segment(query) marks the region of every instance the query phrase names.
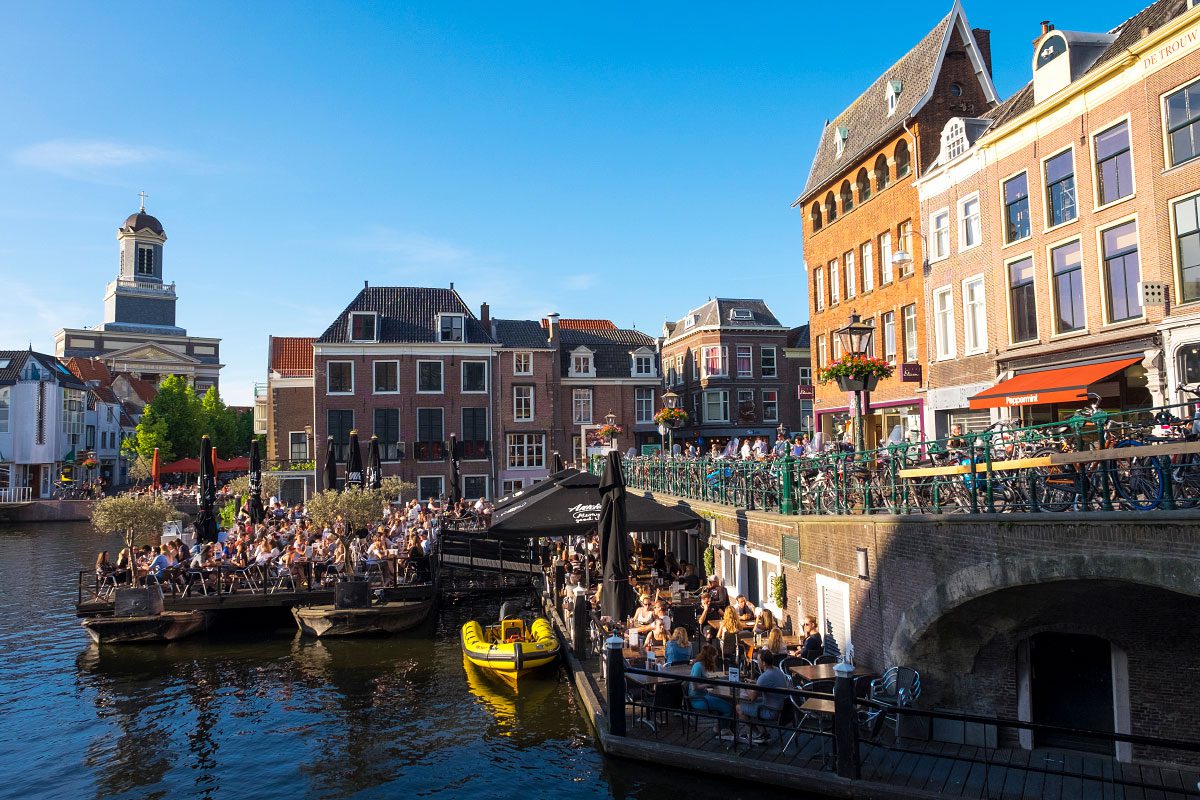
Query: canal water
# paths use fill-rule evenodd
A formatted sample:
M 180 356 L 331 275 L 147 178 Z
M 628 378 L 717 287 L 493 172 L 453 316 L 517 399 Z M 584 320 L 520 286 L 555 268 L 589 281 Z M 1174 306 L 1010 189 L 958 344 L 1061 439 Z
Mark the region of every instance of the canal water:
M 492 617 L 495 606 L 448 607 L 419 634 L 380 639 L 322 642 L 300 639 L 291 625 L 271 631 L 216 631 L 169 646 L 96 647 L 73 616 L 77 569 L 90 569 L 99 548 L 120 549 L 118 539 L 99 537 L 84 524 L 0 528 L 0 786 L 0 798 L 358 798 L 411 796 L 425 798 L 652 798 L 671 796 L 772 799 L 785 796 L 763 787 L 603 758 L 597 751 L 566 677 L 552 675 L 517 694 L 487 677 L 465 671 L 458 644 L 458 627 L 473 615 Z

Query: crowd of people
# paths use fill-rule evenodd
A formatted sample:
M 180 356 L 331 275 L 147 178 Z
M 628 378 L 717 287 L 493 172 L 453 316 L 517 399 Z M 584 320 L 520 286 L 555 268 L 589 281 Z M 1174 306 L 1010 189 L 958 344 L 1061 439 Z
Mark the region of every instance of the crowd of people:
M 790 455 L 794 458 L 813 456 L 824 451 L 826 446 L 821 435 L 811 437 L 801 432 L 791 436 L 778 431 L 772 443 L 764 436 L 731 437 L 723 440 L 706 440 L 701 436 L 693 440 L 676 442 L 672 446 L 671 456 L 677 458 L 698 459 L 702 457 L 712 460 L 751 461 L 768 461 Z M 835 447 L 853 446 L 847 441 L 839 440 Z M 637 455 L 635 451 L 626 455 Z

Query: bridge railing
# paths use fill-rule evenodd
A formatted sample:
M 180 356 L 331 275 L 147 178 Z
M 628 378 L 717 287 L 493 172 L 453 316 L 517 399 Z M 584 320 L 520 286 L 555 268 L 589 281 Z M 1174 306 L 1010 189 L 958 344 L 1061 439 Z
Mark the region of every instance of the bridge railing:
M 32 500 L 32 487 L 7 487 L 5 488 L 0 488 L 0 503 L 7 503 L 28 502 Z
M 1084 410 L 1061 422 L 1024 426 L 1003 419 L 982 430 L 920 442 L 895 442 L 861 453 L 840 449 L 756 460 L 645 456 L 624 459 L 626 484 L 633 488 L 746 509 L 785 514 L 910 514 L 1176 510 L 1200 507 L 1200 417 L 1194 419 L 1189 406 L 1168 406 L 1114 413 Z M 602 458 L 594 458 L 588 467 L 597 474 L 603 469 Z

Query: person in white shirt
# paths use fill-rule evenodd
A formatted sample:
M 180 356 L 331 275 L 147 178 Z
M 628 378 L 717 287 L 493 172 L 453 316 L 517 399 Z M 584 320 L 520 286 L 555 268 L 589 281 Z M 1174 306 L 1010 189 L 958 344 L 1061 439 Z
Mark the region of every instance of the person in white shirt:
M 740 453 L 742 460 L 750 460 L 752 457 L 752 451 L 749 439 L 742 442 Z

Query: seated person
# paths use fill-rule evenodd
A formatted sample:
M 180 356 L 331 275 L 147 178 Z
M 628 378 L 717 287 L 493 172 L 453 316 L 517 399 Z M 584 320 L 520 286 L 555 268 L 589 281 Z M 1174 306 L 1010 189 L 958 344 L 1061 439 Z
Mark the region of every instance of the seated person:
M 759 612 L 754 624 L 754 634 L 759 637 L 768 635 L 770 631 L 780 628 L 771 610 L 764 607 Z
M 737 718 L 750 724 L 750 741 L 755 744 L 761 744 L 769 740 L 768 735 L 753 723 L 766 722 L 778 723 L 788 696 L 771 689 L 792 689 L 791 680 L 777 667 L 777 655 L 764 648 L 758 651 L 757 656 L 762 671 L 756 683 L 757 690 L 748 692 L 744 701 L 737 705 Z
M 824 653 L 823 641 L 818 626 L 816 616 L 810 615 L 805 618 L 802 628 L 802 643 L 800 653 L 800 657 L 814 663 L 816 659 Z
M 645 645 L 647 648 L 656 647 L 662 647 L 666 645 L 669 639 L 667 631 L 661 618 L 655 618 L 646 634 Z
M 781 628 L 777 626 L 770 630 L 766 637 L 763 647 L 778 656 L 784 656 L 788 653 L 787 648 L 784 642 Z
M 721 585 L 718 575 L 710 576 L 708 587 L 701 599 L 702 610 L 699 619 L 701 625 L 705 624 L 709 618 L 719 616 L 729 605 L 728 591 Z
M 733 608 L 739 619 L 744 623 L 754 623 L 757 613 L 757 611 L 744 595 L 739 594 L 736 598 Z
M 731 704 L 724 698 L 711 694 L 708 685 L 688 681 L 686 689 L 686 694 L 690 707 L 696 710 L 724 717 L 731 717 L 733 712 Z M 691 669 L 691 676 L 699 678 L 721 678 L 716 667 L 719 652 L 712 645 L 703 645 Z
M 634 613 L 631 620 L 631 629 L 636 631 L 640 634 L 644 634 L 650 630 L 655 620 L 655 611 L 650 596 L 647 594 L 642 597 L 640 606 Z
M 677 626 L 672 633 L 671 638 L 665 643 L 665 660 L 667 664 L 681 664 L 688 663 L 691 658 L 691 647 L 689 638 L 685 629 Z
M 679 579 L 683 586 L 685 591 L 692 592 L 698 591 L 700 587 L 700 579 L 695 572 L 695 568 L 692 564 L 685 562 L 681 563 L 682 572 Z
M 148 586 L 154 582 L 150 580 L 151 575 L 160 583 L 164 582 L 167 576 L 167 572 L 170 566 L 170 562 L 167 556 L 163 554 L 160 546 L 154 546 L 152 549 L 153 556 L 148 564 L 144 581 Z
M 669 611 L 667 601 L 660 599 L 654 603 L 654 613 L 655 619 L 661 621 L 666 631 L 672 631 L 672 620 Z
M 717 630 L 717 637 L 718 641 L 722 640 L 725 635 L 730 633 L 735 634 L 740 633 L 744 628 L 743 624 L 738 618 L 732 607 L 727 607 L 724 612 L 721 622 Z

